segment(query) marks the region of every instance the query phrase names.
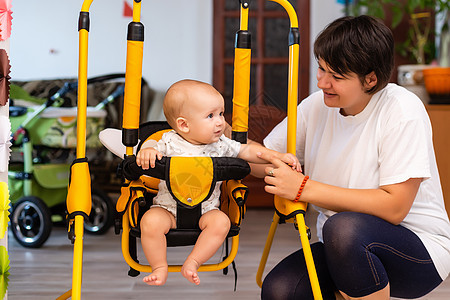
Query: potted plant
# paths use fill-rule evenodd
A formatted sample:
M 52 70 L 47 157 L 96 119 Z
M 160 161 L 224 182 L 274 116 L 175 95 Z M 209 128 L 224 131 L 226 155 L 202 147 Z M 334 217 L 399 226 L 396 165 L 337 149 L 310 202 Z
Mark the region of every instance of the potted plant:
M 430 62 L 445 64 L 448 63 L 449 47 L 450 42 L 445 41 L 450 38 L 448 28 L 448 17 L 450 10 L 450 0 L 354 0 L 351 9 L 353 15 L 365 14 L 374 16 L 384 20 L 389 27 L 396 33 L 395 29 L 402 23 L 408 22 L 408 29 L 402 40 L 396 40 L 396 50 L 403 61 L 409 61 L 414 64 L 399 65 L 397 80 L 399 84 L 403 85 L 417 94 L 424 102 L 429 103 L 429 98 L 425 88 L 422 70 L 430 68 Z M 439 51 L 436 51 L 434 36 L 440 36 L 440 44 Z M 446 16 L 445 22 L 435 22 L 435 16 Z

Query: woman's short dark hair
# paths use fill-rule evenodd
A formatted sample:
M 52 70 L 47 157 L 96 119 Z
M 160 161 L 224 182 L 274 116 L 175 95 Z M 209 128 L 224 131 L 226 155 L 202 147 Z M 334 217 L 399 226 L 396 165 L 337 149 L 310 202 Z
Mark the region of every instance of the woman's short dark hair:
M 380 90 L 386 86 L 391 76 L 394 66 L 394 42 L 391 30 L 379 20 L 369 16 L 362 15 L 357 17 L 348 16 L 337 19 L 331 23 L 319 34 L 314 44 L 314 55 L 317 60 L 321 59 L 334 71 L 344 76 L 350 73 L 354 73 L 358 75 L 362 84 L 366 75 L 374 71 L 378 80 L 376 85 L 365 93 L 372 94 Z

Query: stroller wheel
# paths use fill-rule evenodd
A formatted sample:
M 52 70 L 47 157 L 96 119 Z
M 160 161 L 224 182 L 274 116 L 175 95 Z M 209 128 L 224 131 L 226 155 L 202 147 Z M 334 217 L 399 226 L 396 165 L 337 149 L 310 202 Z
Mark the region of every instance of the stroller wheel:
M 92 205 L 91 212 L 88 219 L 84 223 L 84 227 L 86 232 L 92 234 L 100 235 L 105 233 L 112 225 L 114 221 L 114 211 L 115 209 L 111 199 L 107 194 L 100 190 L 92 189 Z
M 14 238 L 24 247 L 35 248 L 41 247 L 48 238 L 50 234 L 52 226 L 50 210 L 42 200 L 34 196 L 27 196 L 21 198 L 14 204 L 11 216 L 11 227 Z

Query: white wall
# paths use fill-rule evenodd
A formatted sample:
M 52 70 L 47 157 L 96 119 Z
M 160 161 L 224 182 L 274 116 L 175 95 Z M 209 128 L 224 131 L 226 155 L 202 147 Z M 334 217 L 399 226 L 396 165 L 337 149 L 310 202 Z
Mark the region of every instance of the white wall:
M 143 76 L 155 90 L 165 91 L 171 83 L 183 78 L 193 78 L 212 83 L 212 0 L 143 0 L 142 5 L 141 21 L 145 27 Z M 70 77 L 76 77 L 78 65 L 78 34 L 77 30 L 78 16 L 83 0 L 51 0 L 29 1 L 18 0 L 13 2 L 13 33 L 11 41 L 12 80 L 46 79 Z M 90 8 L 91 24 L 89 38 L 89 50 L 88 77 L 108 73 L 125 71 L 126 51 L 126 28 L 131 19 L 122 16 L 123 0 L 94 0 Z M 332 20 L 342 15 L 342 6 L 335 0 L 311 0 L 311 48 L 317 34 Z M 310 87 L 311 91 L 317 90 L 315 76 L 317 65 L 311 53 L 311 74 Z
M 165 90 L 171 83 L 182 78 L 193 78 L 208 82 L 212 82 L 212 0 L 169 0 L 159 1 L 141 1 L 141 21 L 145 27 L 143 70 L 143 76 L 156 90 Z M 11 41 L 12 80 L 46 79 L 72 77 L 76 77 L 78 72 L 78 17 L 83 0 L 42 0 L 38 1 L 13 1 L 13 34 Z M 123 0 L 95 0 L 90 7 L 90 16 L 91 22 L 89 38 L 88 76 L 125 71 L 127 26 L 131 19 L 122 16 Z
M 335 19 L 340 17 L 344 15 L 343 10 L 344 6 L 342 4 L 338 4 L 338 1 L 334 0 L 310 0 L 311 6 L 311 27 L 310 36 L 311 40 L 310 45 L 311 45 L 310 62 L 310 92 L 316 91 L 318 90 L 317 85 L 316 75 L 317 69 L 317 64 L 312 51 L 315 39 L 320 32 L 325 28 L 325 26 Z

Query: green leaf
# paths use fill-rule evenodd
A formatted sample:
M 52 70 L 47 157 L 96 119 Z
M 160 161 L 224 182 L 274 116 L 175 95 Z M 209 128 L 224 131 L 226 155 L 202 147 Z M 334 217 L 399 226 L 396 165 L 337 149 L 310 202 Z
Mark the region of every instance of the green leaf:
M 4 246 L 0 246 L 0 275 L 4 275 L 4 274 L 8 273 L 8 272 L 10 268 L 10 262 L 7 250 Z
M 396 28 L 401 22 L 403 18 L 403 11 L 401 8 L 397 7 L 392 7 L 392 28 Z
M 9 273 L 4 274 L 0 275 L 0 299 L 4 299 L 6 292 L 8 288 L 9 277 Z
M 408 13 L 412 13 L 417 7 L 422 7 L 424 5 L 424 1 L 422 0 L 408 0 L 407 2 L 408 4 L 406 5 Z
M 375 7 L 374 5 L 372 12 L 373 10 L 373 16 L 377 17 L 381 19 L 384 19 L 385 17 L 385 13 L 383 8 L 384 7 L 380 5 L 376 5 Z
M 6 293 L 6 291 L 8 287 L 9 276 L 10 262 L 7 250 L 4 246 L 0 246 L 0 299 L 3 299 Z

